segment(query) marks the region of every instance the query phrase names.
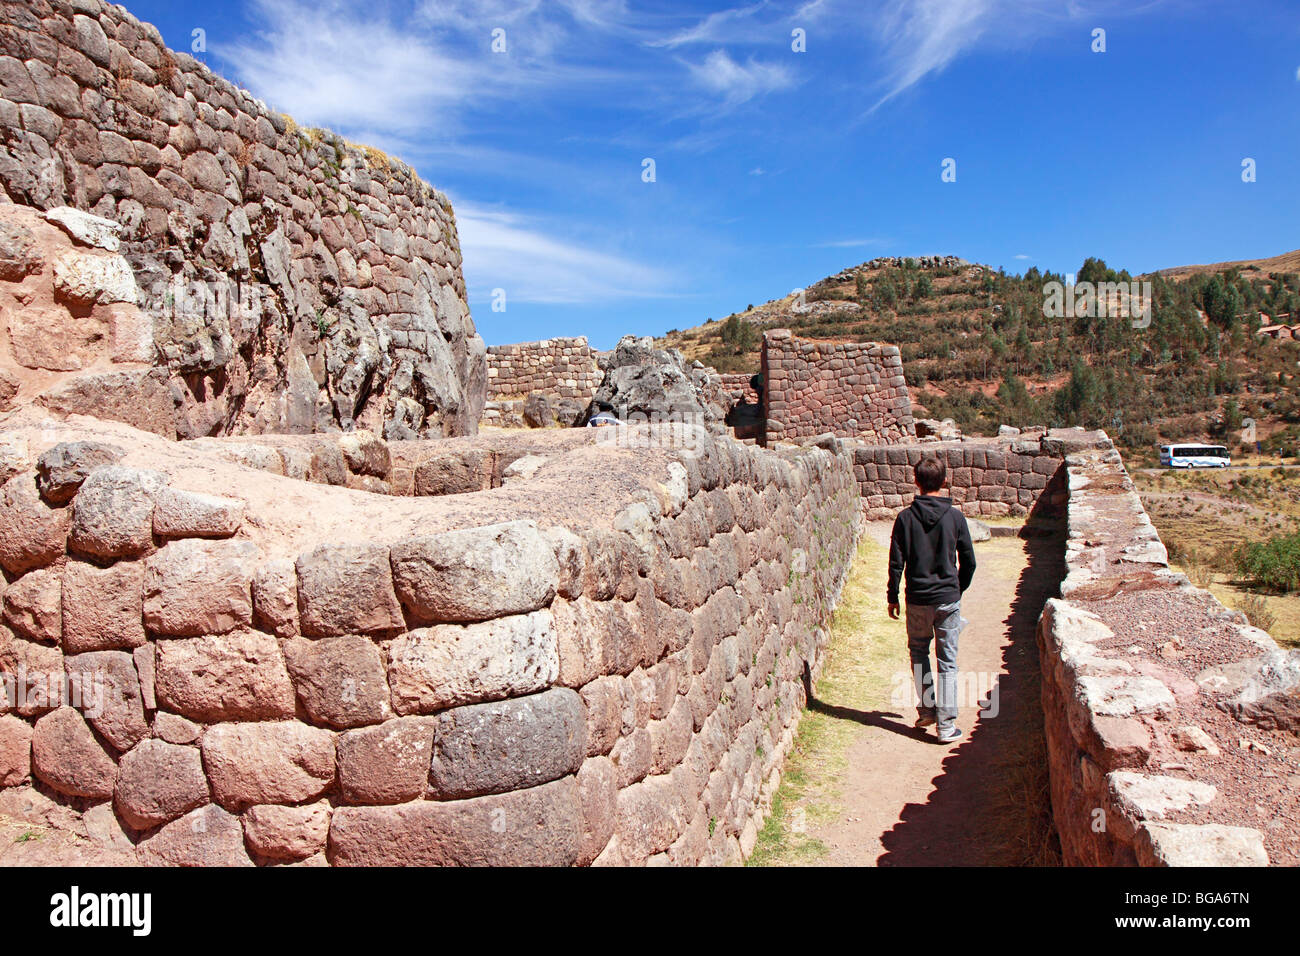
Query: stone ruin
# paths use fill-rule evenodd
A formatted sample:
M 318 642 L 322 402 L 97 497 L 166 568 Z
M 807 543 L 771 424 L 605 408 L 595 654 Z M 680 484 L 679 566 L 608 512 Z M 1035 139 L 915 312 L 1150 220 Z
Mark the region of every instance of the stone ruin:
M 904 378 L 900 353 L 897 346 L 798 338 L 785 329 L 765 332 L 761 353 L 767 440 L 772 441 L 798 441 L 827 433 L 882 444 L 905 443 L 916 439 L 909 393 Z
M 954 496 L 969 515 L 1027 515 L 1024 534 L 1065 529 L 1068 576 L 1042 616 L 1039 635 L 1054 817 L 1068 864 L 1268 863 L 1288 836 L 1258 810 L 1294 816 L 1296 800 L 1286 788 L 1246 800 L 1228 778 L 1276 776 L 1269 734 L 1295 733 L 1295 659 L 1167 568 L 1164 550 L 1105 434 L 1060 430 L 964 441 L 918 441 L 896 348 L 858 343 L 810 344 L 775 332 L 765 344 L 766 437 L 738 442 L 720 422 L 745 391 L 711 371 L 629 337 L 590 374 L 583 340 L 551 340 L 552 367 L 505 348 L 488 360 L 466 308 L 453 215 L 444 198 L 399 164 L 320 132 L 304 133 L 184 55 L 165 50 L 156 30 L 97 0 L 0 2 L 0 187 L 0 503 L 0 817 L 47 828 L 48 838 L 0 847 L 0 862 L 110 862 L 158 865 L 685 864 L 740 862 L 753 848 L 803 708 L 822 671 L 830 621 L 865 518 L 887 518 L 911 499 L 912 470 L 924 453 L 947 456 Z M 475 432 L 485 402 L 525 388 L 618 399 L 653 423 L 613 429 Z M 150 292 L 169 276 L 210 291 L 236 284 L 257 293 L 191 310 Z M 699 421 L 673 420 L 677 405 L 698 411 Z
M 568 427 L 578 423 L 603 379 L 603 373 L 598 365 L 598 352 L 590 347 L 585 336 L 488 347 L 487 353 L 487 398 L 482 417 L 482 424 L 512 427 Z
M 320 130 L 303 130 L 186 54 L 167 50 L 156 28 L 100 1 L 5 0 L 0 8 L 0 198 L 51 215 L 43 221 L 8 210 L 0 229 L 6 263 L 0 304 L 53 332 L 43 354 L 20 335 L 0 366 L 0 396 L 15 377 L 26 381 L 21 401 L 53 388 L 68 411 L 103 410 L 100 396 L 132 390 L 144 394 L 151 431 L 170 426 L 180 438 L 255 432 L 304 432 L 360 427 L 394 439 L 474 433 L 484 400 L 485 348 L 468 314 L 453 212 L 446 198 L 399 162 Z

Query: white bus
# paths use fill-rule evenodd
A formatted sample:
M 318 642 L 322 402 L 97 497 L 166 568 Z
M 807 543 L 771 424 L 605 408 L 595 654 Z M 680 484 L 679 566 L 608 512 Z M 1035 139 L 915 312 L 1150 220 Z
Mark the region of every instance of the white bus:
M 1227 447 L 1218 445 L 1183 444 L 1160 445 L 1160 461 L 1162 465 L 1174 468 L 1221 468 L 1230 466 L 1230 457 Z

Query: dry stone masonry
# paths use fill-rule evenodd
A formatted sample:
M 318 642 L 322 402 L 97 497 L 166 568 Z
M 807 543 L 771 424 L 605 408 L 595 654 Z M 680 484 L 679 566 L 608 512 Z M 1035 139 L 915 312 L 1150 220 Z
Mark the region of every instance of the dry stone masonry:
M 829 618 L 859 533 L 856 485 L 849 458 L 817 449 L 774 453 L 689 428 L 551 431 L 529 441 L 533 469 L 482 491 L 409 497 L 426 463 L 476 450 L 518 463 L 521 447 L 504 438 L 391 443 L 370 436 L 313 484 L 282 474 L 286 460 L 327 462 L 330 437 L 176 442 L 110 422 L 56 423 L 33 407 L 13 414 L 4 435 L 0 497 L 0 563 L 6 574 L 0 635 L 0 814 L 45 820 L 96 837 L 113 860 L 154 865 L 267 864 L 608 864 L 733 862 L 751 849 L 805 698 L 805 679 L 820 673 Z M 383 495 L 347 488 L 368 473 L 405 494 Z M 578 483 L 593 490 L 569 502 Z
M 0 814 L 80 839 L 77 861 L 159 865 L 687 864 L 740 862 L 753 848 L 807 695 L 822 671 L 830 621 L 865 517 L 886 519 L 908 503 L 922 454 L 946 458 L 953 496 L 968 515 L 1067 516 L 1067 576 L 1040 619 L 1039 638 L 1053 811 L 1066 863 L 1165 865 L 1295 862 L 1290 830 L 1300 807 L 1277 735 L 1300 733 L 1300 660 L 1168 568 L 1166 553 L 1106 435 L 1068 430 L 919 442 L 896 347 L 764 335 L 762 403 L 747 384 L 630 336 L 600 357 L 579 337 L 485 350 L 468 314 L 454 217 L 446 198 L 400 163 L 317 130 L 306 131 L 163 43 L 156 29 L 99 0 L 0 0 L 0 597 Z M 479 423 L 573 424 L 601 397 L 646 426 L 475 434 Z M 766 448 L 718 433 L 737 400 L 766 408 Z M 5 863 L 31 848 L 0 847 Z
M 0 199 L 49 212 L 48 221 L 68 233 L 73 247 L 54 250 L 30 219 L 0 211 L 0 281 L 10 351 L 0 362 L 0 400 L 24 380 L 55 393 L 46 404 L 61 411 L 98 413 L 183 437 L 250 432 L 304 432 L 361 426 L 394 439 L 463 434 L 475 431 L 484 399 L 485 349 L 469 317 L 454 217 L 448 200 L 401 163 L 320 130 L 304 130 L 185 54 L 167 50 L 156 28 L 101 0 L 0 0 Z M 43 343 L 32 331 L 37 315 L 35 304 L 50 335 Z M 133 392 L 140 410 L 121 407 Z
M 1278 733 L 1295 734 L 1300 725 L 1296 686 L 1300 685 L 1300 653 L 1281 651 L 1268 635 L 1168 568 L 1165 548 L 1149 520 L 1120 459 L 1107 440 L 1093 447 L 1068 450 L 1068 575 L 1042 614 L 1038 631 L 1053 811 L 1065 862 L 1072 865 L 1241 866 L 1295 859 L 1291 836 L 1298 803 Z
M 765 332 L 762 351 L 762 371 L 764 380 L 767 439 L 772 442 L 793 442 L 827 433 L 883 444 L 907 443 L 916 439 L 909 397 L 898 347 L 870 343 L 849 343 L 795 338 L 787 329 Z
M 846 441 L 854 456 L 854 472 L 861 488 L 863 511 L 869 520 L 891 520 L 915 496 L 914 469 L 923 456 L 941 457 L 948 467 L 948 488 L 955 503 L 969 516 L 1023 516 L 1030 513 L 1062 515 L 1066 498 L 1064 453 L 1071 430 L 1056 430 L 1049 436 L 898 445 L 861 445 Z
M 585 336 L 488 347 L 487 353 L 487 401 L 483 411 L 483 423 L 493 425 L 543 427 L 554 425 L 573 425 L 588 405 L 603 377 L 597 365 L 597 352 L 589 346 Z

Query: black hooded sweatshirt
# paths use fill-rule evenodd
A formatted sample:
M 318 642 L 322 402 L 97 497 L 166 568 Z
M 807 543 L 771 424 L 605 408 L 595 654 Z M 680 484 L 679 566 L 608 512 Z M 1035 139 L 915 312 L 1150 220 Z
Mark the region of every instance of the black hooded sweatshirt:
M 973 546 L 966 519 L 959 509 L 953 507 L 951 498 L 931 495 L 917 495 L 908 509 L 899 513 L 893 527 L 890 550 L 887 601 L 891 604 L 898 604 L 900 578 L 906 573 L 906 598 L 910 605 L 937 605 L 957 602 L 970 584 L 976 567 Z

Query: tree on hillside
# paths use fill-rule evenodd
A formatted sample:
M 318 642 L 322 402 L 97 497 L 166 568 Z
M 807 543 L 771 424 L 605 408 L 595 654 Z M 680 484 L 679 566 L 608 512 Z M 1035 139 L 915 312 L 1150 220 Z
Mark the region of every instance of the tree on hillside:
M 1097 283 L 1118 281 L 1118 277 L 1114 271 L 1108 268 L 1104 260 L 1094 257 L 1088 257 L 1081 267 L 1077 276 L 1076 281 L 1080 283 L 1084 282 Z
M 865 304 L 870 293 L 870 285 L 865 274 L 859 271 L 856 276 L 855 284 L 856 290 L 856 297 L 860 303 Z
M 1201 296 L 1201 305 L 1208 318 L 1220 328 L 1227 330 L 1233 326 L 1237 317 L 1244 308 L 1244 299 L 1236 286 L 1225 281 L 1221 274 L 1216 273 L 1204 287 Z
M 738 316 L 733 315 L 723 323 L 720 335 L 723 343 L 732 346 L 737 354 L 752 350 L 757 345 L 757 332 L 751 323 L 742 319 Z

